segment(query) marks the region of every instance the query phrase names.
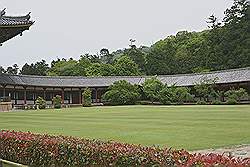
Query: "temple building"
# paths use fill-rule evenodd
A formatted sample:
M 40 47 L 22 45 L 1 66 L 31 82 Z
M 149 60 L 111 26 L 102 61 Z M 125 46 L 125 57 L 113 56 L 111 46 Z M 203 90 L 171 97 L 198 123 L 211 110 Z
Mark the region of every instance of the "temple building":
M 0 10 L 0 45 L 10 39 L 18 35 L 22 35 L 22 34 L 25 30 L 29 30 L 30 26 L 34 24 L 34 22 L 32 21 L 30 21 L 30 13 L 24 16 L 6 16 L 5 13 L 6 15 L 5 8 L 4 10 Z
M 0 97 L 4 97 L 7 96 L 11 97 L 12 102 L 14 106 L 34 105 L 36 100 L 38 96 L 42 97 L 46 100 L 48 105 L 52 104 L 52 98 L 57 95 L 62 96 L 62 103 L 66 105 L 78 105 L 82 103 L 82 94 L 83 90 L 87 87 L 91 88 L 92 92 L 92 103 L 101 103 L 102 101 L 101 97 L 105 92 L 109 86 L 113 84 L 116 81 L 125 80 L 133 84 L 143 85 L 142 84 L 145 80 L 151 76 L 117 76 L 95 77 L 86 77 L 46 76 L 38 76 L 18 75 L 0 74 Z M 192 87 L 197 84 L 205 80 L 210 79 L 215 79 L 217 89 L 224 90 L 228 90 L 231 88 L 237 88 L 241 87 L 246 89 L 250 94 L 250 68 L 242 68 L 240 69 L 235 69 L 211 72 L 206 73 L 186 74 L 173 75 L 157 76 L 158 79 L 169 86 L 174 85 L 178 87 Z

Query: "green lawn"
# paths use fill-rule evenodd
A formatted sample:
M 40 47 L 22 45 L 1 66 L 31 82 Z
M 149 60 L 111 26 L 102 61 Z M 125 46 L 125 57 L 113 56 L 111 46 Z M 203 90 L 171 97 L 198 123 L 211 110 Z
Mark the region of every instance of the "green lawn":
M 155 145 L 192 150 L 208 148 L 213 148 L 232 145 L 246 144 L 250 144 L 250 105 L 233 106 L 147 106 L 132 106 L 110 107 L 76 108 L 57 110 L 51 110 L 29 111 L 20 112 L 0 113 L 0 129 L 4 129 L 25 131 L 29 131 L 39 133 L 59 134 L 106 140 L 112 140 L 131 143 L 147 145 Z

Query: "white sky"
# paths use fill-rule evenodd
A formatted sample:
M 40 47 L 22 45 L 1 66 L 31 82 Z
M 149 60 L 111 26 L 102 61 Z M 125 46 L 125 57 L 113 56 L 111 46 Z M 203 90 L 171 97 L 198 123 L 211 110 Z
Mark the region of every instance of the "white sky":
M 129 45 L 129 38 L 137 39 L 136 45 L 150 45 L 158 40 L 182 30 L 199 31 L 207 28 L 206 21 L 209 15 L 213 14 L 222 19 L 224 10 L 232 5 L 233 0 L 70 0 L 0 0 L 0 9 L 6 8 L 7 15 L 24 15 L 31 11 L 32 20 L 36 21 L 29 31 L 24 32 L 22 37 L 19 36 L 5 43 L 0 48 L 0 65 L 5 67 L 10 66 L 16 63 L 21 66 L 25 63 L 31 63 L 44 59 L 48 62 L 57 58 L 68 58 L 72 57 L 78 59 L 81 54 L 88 53 L 97 53 L 101 48 L 106 47 L 112 51 L 124 48 Z

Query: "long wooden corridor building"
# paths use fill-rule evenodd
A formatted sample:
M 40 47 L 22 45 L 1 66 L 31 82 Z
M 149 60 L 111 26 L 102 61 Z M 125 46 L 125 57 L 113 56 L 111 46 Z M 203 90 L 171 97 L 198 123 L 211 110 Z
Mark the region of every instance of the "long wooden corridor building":
M 63 104 L 81 104 L 82 100 L 82 95 L 83 89 L 87 87 L 91 88 L 92 92 L 92 100 L 94 103 L 98 103 L 102 102 L 101 96 L 104 94 L 108 87 L 116 81 L 125 80 L 133 84 L 141 85 L 145 80 L 151 76 L 121 76 L 99 77 L 68 77 L 60 76 L 56 77 L 48 76 L 38 76 L 16 75 L 0 74 L 0 97 L 4 97 L 8 96 L 11 97 L 12 103 L 15 105 L 33 105 L 35 101 L 38 96 L 42 97 L 46 100 L 48 105 L 52 104 L 52 98 L 57 95 L 62 96 Z M 158 77 L 163 83 L 169 85 L 169 86 L 174 85 L 182 87 L 191 87 L 199 83 L 205 79 L 216 79 L 216 85 L 221 89 L 227 90 L 233 87 L 244 87 L 250 94 L 250 68 L 242 68 L 240 69 L 236 69 L 203 73 L 159 76 Z

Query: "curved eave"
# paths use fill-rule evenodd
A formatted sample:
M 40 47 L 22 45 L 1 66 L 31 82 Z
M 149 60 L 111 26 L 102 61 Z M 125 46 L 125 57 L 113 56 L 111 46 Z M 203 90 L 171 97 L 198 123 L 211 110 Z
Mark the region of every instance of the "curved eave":
M 12 25 L 0 25 L 0 28 L 17 28 L 28 27 L 28 28 L 32 26 L 34 23 L 35 22 L 28 24 Z

